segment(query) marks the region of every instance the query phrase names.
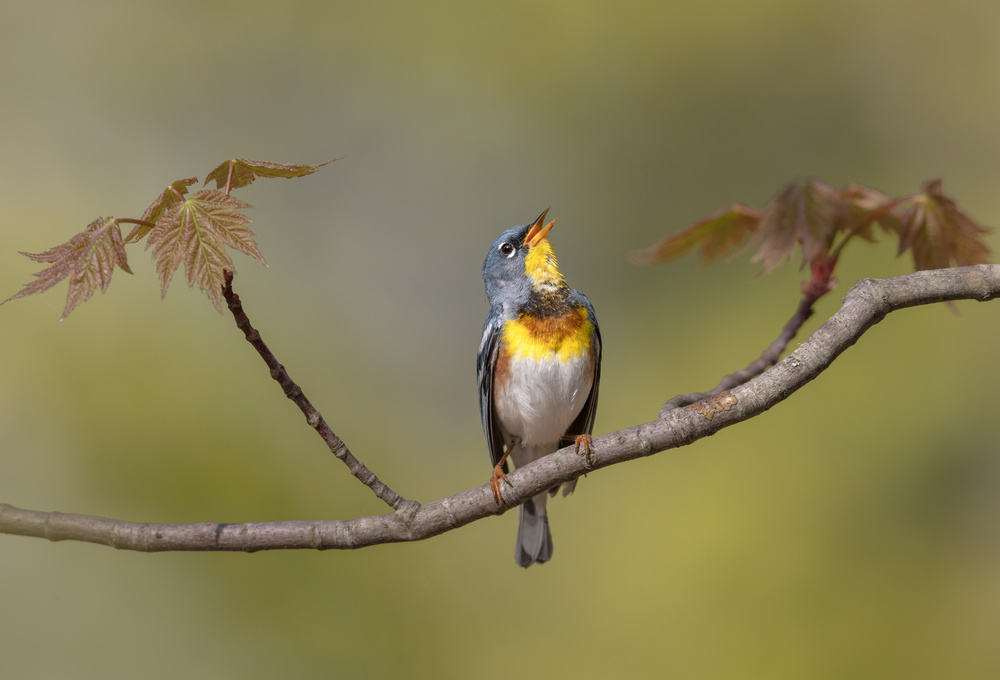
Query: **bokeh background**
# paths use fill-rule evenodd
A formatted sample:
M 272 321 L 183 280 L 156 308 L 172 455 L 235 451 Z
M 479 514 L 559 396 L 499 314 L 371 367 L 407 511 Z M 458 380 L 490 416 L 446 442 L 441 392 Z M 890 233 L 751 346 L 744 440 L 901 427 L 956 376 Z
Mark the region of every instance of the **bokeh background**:
M 704 388 L 758 356 L 795 308 L 802 273 L 794 261 L 764 279 L 746 258 L 703 267 L 692 257 L 654 270 L 631 268 L 623 255 L 737 200 L 759 207 L 789 178 L 814 174 L 838 186 L 858 181 L 899 196 L 935 176 L 978 220 L 1000 225 L 1000 5 L 979 0 L 608 2 L 32 2 L 0 2 L 0 297 L 15 293 L 39 268 L 16 251 L 39 252 L 72 236 L 99 215 L 137 217 L 164 186 L 236 156 L 306 164 L 345 157 L 307 179 L 260 181 L 244 190 L 268 269 L 240 256 L 236 285 L 257 328 L 354 453 L 404 496 L 427 502 L 485 482 L 490 470 L 478 416 L 474 363 L 486 307 L 479 266 L 496 234 L 549 208 L 559 221 L 552 235 L 565 275 L 596 304 L 606 345 L 598 433 L 651 420 L 667 397 Z M 426 541 L 350 552 L 239 554 L 135 554 L 97 546 L 0 536 L 0 676 L 7 678 L 359 678 L 570 677 L 691 678 L 998 677 L 1000 665 L 1000 427 L 996 416 L 1000 306 L 973 302 L 900 311 L 872 330 L 819 379 L 769 413 L 688 448 L 590 475 L 573 497 L 551 504 L 556 559 L 524 572 L 513 563 L 515 512 Z M 247 521 L 346 518 L 385 511 L 331 456 L 278 389 L 233 324 L 178 278 L 163 303 L 147 253 L 131 249 L 133 270 L 57 325 L 66 287 L 0 307 L 0 500 L 26 508 L 84 513 L 143 522 Z M 906 273 L 911 263 L 888 244 L 852 246 L 840 270 L 842 286 L 820 305 L 812 333 L 854 279 Z

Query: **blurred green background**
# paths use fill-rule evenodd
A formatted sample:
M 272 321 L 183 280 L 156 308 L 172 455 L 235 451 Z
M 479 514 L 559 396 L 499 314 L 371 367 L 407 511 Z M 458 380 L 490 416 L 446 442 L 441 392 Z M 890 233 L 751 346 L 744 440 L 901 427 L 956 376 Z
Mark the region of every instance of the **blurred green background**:
M 964 208 L 986 224 L 1000 224 L 1000 4 L 982 2 L 719 0 L 684 2 L 35 2 L 0 3 L 0 200 L 0 298 L 16 292 L 39 268 L 16 251 L 38 252 L 72 236 L 99 215 L 137 217 L 165 185 L 235 156 L 305 164 L 346 157 L 305 179 L 261 181 L 244 191 L 269 269 L 241 256 L 236 284 L 252 320 L 307 394 L 361 459 L 402 495 L 427 502 L 488 481 L 489 466 L 479 420 L 473 363 L 487 309 L 479 270 L 488 246 L 502 229 L 531 220 L 547 206 L 559 221 L 552 237 L 568 281 L 591 296 L 601 320 L 605 351 L 598 433 L 651 420 L 667 397 L 708 387 L 759 355 L 795 308 L 802 276 L 794 261 L 763 280 L 747 258 L 701 267 L 693 257 L 657 269 L 632 269 L 622 256 L 734 201 L 760 206 L 789 178 L 814 174 L 838 186 L 856 180 L 897 196 L 938 175 Z M 769 413 L 683 450 L 599 472 L 550 507 L 557 554 L 551 563 L 521 571 L 513 561 L 516 512 L 426 541 L 350 552 L 242 554 L 136 554 L 97 546 L 0 536 L 0 678 L 348 678 L 651 677 L 702 678 L 997 677 L 1000 672 L 1000 426 L 996 417 L 1000 306 L 965 303 L 901 311 L 871 331 L 819 379 Z M 130 250 L 133 271 L 58 324 L 66 287 L 0 307 L 0 501 L 28 508 L 85 513 L 143 522 L 245 521 L 346 518 L 385 511 L 310 432 L 232 323 L 178 277 L 164 303 L 147 253 Z M 911 263 L 888 244 L 851 246 L 840 272 L 842 286 L 820 305 L 812 333 L 855 279 L 906 273 Z

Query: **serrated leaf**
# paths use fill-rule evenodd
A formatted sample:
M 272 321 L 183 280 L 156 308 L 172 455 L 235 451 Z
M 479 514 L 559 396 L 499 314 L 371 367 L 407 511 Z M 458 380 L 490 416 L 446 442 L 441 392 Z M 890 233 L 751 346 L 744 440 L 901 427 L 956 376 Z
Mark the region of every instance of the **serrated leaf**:
M 164 190 L 161 194 L 146 210 L 142 216 L 141 221 L 151 224 L 155 224 L 166 210 L 184 199 L 189 187 L 197 181 L 195 177 L 175 181 Z M 135 226 L 126 237 L 124 241 L 127 244 L 139 241 L 148 234 L 152 226 L 139 224 Z
M 899 233 L 900 237 L 899 254 L 911 249 L 916 270 L 951 267 L 953 262 L 958 266 L 989 263 L 989 248 L 980 237 L 990 231 L 957 207 L 955 201 L 943 193 L 941 179 L 926 181 L 922 186 L 922 192 L 913 198 L 912 206 L 900 206 L 894 213 L 900 222 Z
M 703 262 L 708 262 L 735 251 L 742 246 L 753 233 L 757 230 L 761 216 L 760 212 L 739 204 L 734 204 L 728 209 L 719 211 L 705 219 L 663 239 L 647 249 L 630 252 L 627 257 L 635 265 L 652 265 L 666 262 L 681 256 L 700 245 L 701 249 L 700 257 Z
M 791 257 L 797 245 L 801 247 L 804 263 L 813 261 L 820 253 L 829 252 L 835 233 L 851 220 L 850 212 L 838 191 L 828 184 L 816 178 L 811 178 L 804 181 L 792 181 L 785 185 L 765 206 L 758 233 L 761 244 L 751 261 L 762 261 L 763 273 L 767 273 L 784 260 Z
M 311 174 L 320 168 L 339 159 L 335 159 L 316 165 L 296 165 L 282 164 L 265 161 L 254 161 L 246 159 L 234 159 L 221 164 L 211 171 L 205 180 L 205 184 L 215 180 L 218 189 L 229 191 L 251 184 L 256 177 L 269 178 L 279 177 L 286 178 L 300 177 Z
M 64 279 L 70 279 L 66 305 L 60 319 L 64 320 L 77 306 L 91 297 L 99 287 L 104 292 L 109 284 L 116 265 L 128 273 L 132 273 L 129 268 L 119 225 L 113 217 L 95 219 L 86 229 L 65 243 L 39 254 L 21 253 L 36 262 L 51 263 L 51 266 L 34 275 L 38 278 L 26 285 L 21 291 L 0 303 L 46 291 Z
M 249 255 L 266 264 L 255 243 L 253 232 L 246 226 L 250 221 L 241 211 L 250 205 L 220 191 L 205 189 L 184 200 L 169 207 L 150 232 L 147 241 L 147 248 L 151 247 L 161 284 L 161 294 L 165 296 L 173 275 L 183 262 L 189 287 L 196 284 L 206 293 L 220 313 L 225 309 L 221 291 L 225 270 L 236 271 L 226 247 L 230 247 Z

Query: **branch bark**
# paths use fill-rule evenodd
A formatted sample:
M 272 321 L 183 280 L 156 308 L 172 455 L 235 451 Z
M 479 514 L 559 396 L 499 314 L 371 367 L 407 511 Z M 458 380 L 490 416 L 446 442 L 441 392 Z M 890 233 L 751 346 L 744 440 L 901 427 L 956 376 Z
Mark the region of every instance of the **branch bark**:
M 569 446 L 509 474 L 512 487 L 504 487 L 507 509 L 545 490 L 595 470 L 689 444 L 774 407 L 825 370 L 843 352 L 892 311 L 937 302 L 966 299 L 985 301 L 1000 297 L 1000 265 L 977 266 L 927 271 L 880 280 L 864 279 L 855 284 L 844 298 L 841 308 L 809 338 L 770 369 L 743 384 L 686 407 L 673 409 L 657 420 L 593 438 L 589 463 Z M 24 510 L 0 503 L 0 532 L 57 540 L 77 540 L 137 551 L 254 551 L 284 549 L 354 549 L 371 545 L 425 539 L 505 511 L 498 507 L 487 484 L 424 505 L 404 501 L 394 513 L 345 520 L 226 524 L 139 524 L 91 516 Z

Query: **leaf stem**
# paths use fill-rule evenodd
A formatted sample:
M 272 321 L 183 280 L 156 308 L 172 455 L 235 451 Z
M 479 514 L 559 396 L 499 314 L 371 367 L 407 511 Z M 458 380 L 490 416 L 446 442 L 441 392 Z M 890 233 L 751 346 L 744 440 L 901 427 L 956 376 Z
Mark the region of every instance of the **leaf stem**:
M 830 257 L 835 260 L 839 259 L 842 252 L 851 238 L 855 236 L 882 217 L 889 213 L 894 208 L 908 201 L 914 200 L 918 198 L 919 194 L 915 194 L 895 199 L 890 201 L 884 205 L 870 211 L 865 214 L 864 219 L 858 221 L 851 229 L 847 230 L 843 237 L 837 245 L 830 250 Z
M 155 227 L 155 224 L 151 222 L 145 220 L 129 218 L 116 218 L 116 223 L 125 223 L 134 224 L 147 227 L 151 229 Z

